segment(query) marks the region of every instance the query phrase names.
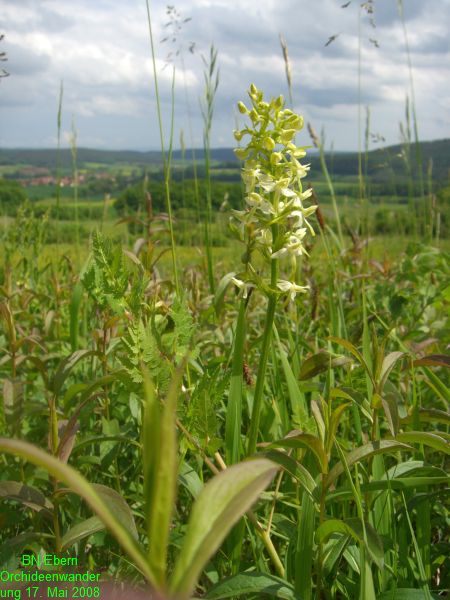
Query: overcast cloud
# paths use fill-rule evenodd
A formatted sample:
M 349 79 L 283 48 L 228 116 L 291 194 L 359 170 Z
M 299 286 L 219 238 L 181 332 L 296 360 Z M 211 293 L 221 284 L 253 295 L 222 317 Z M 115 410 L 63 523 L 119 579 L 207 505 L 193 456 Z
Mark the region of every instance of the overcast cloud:
M 179 0 L 175 6 L 184 22 L 173 43 L 171 29 L 167 27 L 166 3 L 153 0 L 151 9 L 166 139 L 169 127 L 172 66 L 166 63 L 167 54 L 179 52 L 175 62 L 175 147 L 182 129 L 187 146 L 203 144 L 200 104 L 204 86 L 202 56 L 208 57 L 211 43 L 217 48 L 220 79 L 216 97 L 212 137 L 212 146 L 233 146 L 232 129 L 236 127 L 236 101 L 244 99 L 251 81 L 270 95 L 288 94 L 279 34 L 287 41 L 292 68 L 294 107 L 318 130 L 324 129 L 328 147 L 332 142 L 336 149 L 350 150 L 358 148 L 358 14 L 361 10 L 361 117 L 365 119 L 365 106 L 370 106 L 370 132 L 383 136 L 388 144 L 399 142 L 399 121 L 404 119 L 406 94 L 411 94 L 403 31 L 396 0 L 374 0 L 374 29 L 359 0 L 353 0 L 347 8 L 340 7 L 346 0 Z M 53 147 L 56 143 L 59 87 L 63 80 L 63 141 L 68 143 L 73 118 L 76 127 L 78 145 L 108 149 L 156 149 L 160 148 L 145 0 L 0 0 L 0 32 L 5 34 L 0 50 L 7 52 L 8 62 L 1 64 L 11 75 L 0 80 L 0 147 Z M 450 48 L 449 44 L 450 0 L 404 0 L 404 13 L 410 48 L 420 138 L 426 140 L 450 137 Z M 337 38 L 326 47 L 328 37 L 338 34 Z M 310 143 L 305 133 L 299 142 Z

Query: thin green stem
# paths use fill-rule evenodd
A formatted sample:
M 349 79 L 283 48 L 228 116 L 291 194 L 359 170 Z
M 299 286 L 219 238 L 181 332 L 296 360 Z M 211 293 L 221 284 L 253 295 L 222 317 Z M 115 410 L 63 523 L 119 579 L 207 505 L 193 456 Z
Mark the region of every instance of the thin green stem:
M 268 357 L 270 349 L 273 326 L 277 301 L 277 296 L 276 292 L 272 292 L 269 298 L 264 329 L 262 347 L 255 389 L 250 427 L 247 454 L 251 455 L 255 453 L 256 449 L 260 418 Z M 274 259 L 271 265 L 271 287 L 275 290 L 277 285 L 279 265 L 278 260 Z M 277 235 L 274 235 L 274 241 Z
M 161 107 L 158 82 L 153 34 L 152 30 L 150 4 L 150 0 L 146 0 L 147 15 L 151 50 L 156 102 L 157 106 L 157 111 L 160 139 L 160 143 L 162 156 L 164 173 L 166 202 L 169 219 L 169 226 L 171 242 L 171 248 L 173 271 L 176 292 L 178 297 L 180 294 L 178 275 L 178 271 L 176 261 L 176 252 L 173 227 L 173 222 L 170 191 L 170 166 L 172 147 L 174 116 L 174 98 L 175 68 L 173 74 L 171 92 L 171 135 L 169 153 L 169 159 L 166 160 L 164 141 Z

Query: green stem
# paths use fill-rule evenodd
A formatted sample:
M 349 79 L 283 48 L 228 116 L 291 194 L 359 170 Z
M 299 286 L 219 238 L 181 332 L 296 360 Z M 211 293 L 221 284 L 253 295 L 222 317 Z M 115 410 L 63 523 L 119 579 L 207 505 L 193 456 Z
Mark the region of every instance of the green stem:
M 156 60 L 153 36 L 150 6 L 150 1 L 146 0 L 147 16 L 152 59 L 153 70 L 157 111 L 160 139 L 160 143 L 163 162 L 165 191 L 167 210 L 169 218 L 169 226 L 171 245 L 171 250 L 174 280 L 177 296 L 180 297 L 180 292 L 176 259 L 176 252 L 173 225 L 173 221 L 170 192 L 170 172 L 173 134 L 174 116 L 174 98 L 175 68 L 173 72 L 171 90 L 171 132 L 169 154 L 168 160 L 166 160 L 160 99 L 156 66 Z
M 257 441 L 265 379 L 268 357 L 270 349 L 272 332 L 274 320 L 277 298 L 276 292 L 272 292 L 269 298 L 266 317 L 261 354 L 257 376 L 250 427 L 247 455 L 255 454 Z M 271 286 L 275 291 L 278 278 L 278 260 L 274 259 L 271 265 Z M 276 240 L 277 235 L 273 235 L 273 239 Z

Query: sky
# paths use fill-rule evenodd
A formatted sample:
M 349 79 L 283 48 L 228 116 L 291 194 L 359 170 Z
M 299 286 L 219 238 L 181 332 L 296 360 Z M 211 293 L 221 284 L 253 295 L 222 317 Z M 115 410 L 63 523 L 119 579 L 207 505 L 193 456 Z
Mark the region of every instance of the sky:
M 351 1 L 346 8 L 347 0 L 178 0 L 169 16 L 166 2 L 151 0 L 150 6 L 163 125 L 164 145 L 169 144 L 172 88 L 174 92 L 174 146 L 179 149 L 182 136 L 186 147 L 202 147 L 203 131 L 202 104 L 205 92 L 204 73 L 212 43 L 217 51 L 218 85 L 215 95 L 211 137 L 211 147 L 234 147 L 233 129 L 245 123 L 235 106 L 238 100 L 246 100 L 249 85 L 254 82 L 268 98 L 282 94 L 288 98 L 285 68 L 279 36 L 284 36 L 290 59 L 294 109 L 319 132 L 324 131 L 325 146 L 340 150 L 356 150 L 364 135 L 369 106 L 370 148 L 400 142 L 399 122 L 405 122 L 405 97 L 412 94 L 404 31 L 396 0 Z M 146 4 L 145 0 L 1 0 L 0 5 L 0 52 L 5 52 L 8 60 L 0 64 L 10 75 L 0 78 L 0 147 L 52 148 L 57 144 L 57 118 L 60 89 L 63 85 L 61 143 L 66 147 L 74 135 L 79 148 L 154 150 L 161 149 Z M 404 22 L 410 50 L 413 86 L 419 135 L 422 141 L 450 137 L 450 0 L 403 0 Z M 310 144 L 306 128 L 296 140 L 301 145 Z M 331 36 L 337 37 L 326 46 Z

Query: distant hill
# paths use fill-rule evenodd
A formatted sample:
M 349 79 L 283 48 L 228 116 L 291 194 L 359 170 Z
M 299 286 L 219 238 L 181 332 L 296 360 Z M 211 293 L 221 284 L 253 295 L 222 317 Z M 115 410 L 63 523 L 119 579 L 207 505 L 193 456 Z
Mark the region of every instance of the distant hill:
M 367 159 L 367 173 L 373 181 L 389 181 L 395 174 L 395 178 L 408 176 L 408 170 L 402 154 L 404 147 L 399 144 L 369 151 Z M 424 179 L 426 180 L 429 172 L 434 182 L 444 185 L 449 183 L 450 171 L 450 138 L 428 142 L 421 142 L 420 149 Z M 358 153 L 347 153 L 337 152 L 332 156 L 327 157 L 331 174 L 341 176 L 358 174 Z M 410 171 L 415 180 L 418 176 L 418 168 L 416 160 L 416 149 L 413 143 L 409 150 Z M 311 157 L 311 169 L 318 167 L 318 159 Z M 365 168 L 365 159 L 363 155 L 363 171 Z
M 107 165 L 126 164 L 138 167 L 162 164 L 161 153 L 157 151 L 144 152 L 127 150 L 117 151 L 77 148 L 77 161 L 80 168 L 87 163 L 95 163 Z M 387 181 L 393 177 L 407 177 L 408 173 L 404 160 L 401 156 L 403 149 L 402 144 L 369 151 L 367 159 L 367 174 L 375 181 Z M 431 166 L 432 180 L 443 185 L 449 182 L 450 156 L 450 138 L 428 142 L 422 142 L 420 146 L 425 179 Z M 55 149 L 0 149 L 0 166 L 13 166 L 28 165 L 39 168 L 43 167 L 54 169 L 57 162 L 57 153 Z M 358 172 L 358 154 L 354 152 L 336 152 L 327 155 L 327 163 L 332 176 L 355 176 Z M 212 160 L 232 166 L 240 164 L 231 148 L 216 148 L 211 150 Z M 70 168 L 73 162 L 70 149 L 62 149 L 59 156 L 59 163 L 62 168 Z M 311 173 L 320 173 L 320 163 L 316 152 L 311 149 L 308 160 L 311 164 Z M 413 144 L 410 149 L 410 172 L 416 177 L 418 171 L 415 156 L 415 148 Z M 197 149 L 194 154 L 197 160 L 202 161 L 204 156 L 203 149 Z M 194 150 L 187 150 L 184 157 L 189 163 L 193 158 Z M 173 152 L 174 159 L 179 160 L 183 157 L 180 149 Z M 366 159 L 363 155 L 363 166 Z

